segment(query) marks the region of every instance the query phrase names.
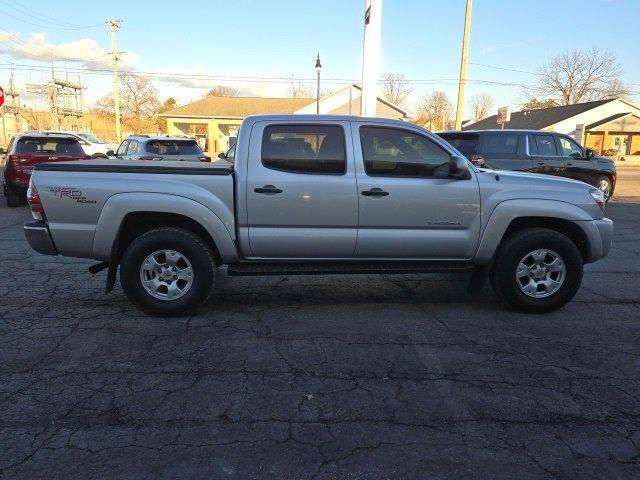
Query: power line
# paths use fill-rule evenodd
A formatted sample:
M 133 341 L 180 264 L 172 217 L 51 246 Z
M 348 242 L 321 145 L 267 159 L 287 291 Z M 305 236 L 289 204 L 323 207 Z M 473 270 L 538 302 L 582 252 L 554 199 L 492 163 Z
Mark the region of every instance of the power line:
M 128 69 L 122 73 L 158 79 L 164 81 L 170 81 L 175 79 L 201 81 L 231 81 L 251 83 L 255 82 L 272 83 L 284 83 L 288 84 L 292 81 L 292 77 L 270 77 L 251 75 L 217 75 L 168 71 L 151 71 Z M 458 78 L 432 78 L 430 79 L 407 79 L 407 83 L 414 85 L 457 85 Z M 0 69 L 8 69 L 11 65 L 17 70 L 37 72 L 47 71 L 49 67 L 45 66 L 15 63 L 0 63 Z M 482 85 L 511 86 L 521 87 L 532 86 L 516 82 L 503 82 L 485 79 L 468 79 L 467 83 Z M 79 67 L 80 72 L 87 75 L 112 75 L 112 70 L 108 68 L 99 68 Z M 328 78 L 323 82 L 336 84 L 357 83 L 358 79 L 348 78 Z M 313 78 L 297 78 L 294 80 L 306 83 L 312 83 L 317 80 Z
M 18 11 L 19 14 L 24 15 L 31 19 L 37 21 L 25 20 L 24 18 L 13 15 L 5 10 L 3 13 L 14 19 L 31 25 L 53 29 L 70 30 L 75 30 L 96 28 L 102 25 L 101 24 L 91 25 L 81 25 L 57 19 L 20 4 L 17 4 L 9 0 L 2 0 L 5 5 Z

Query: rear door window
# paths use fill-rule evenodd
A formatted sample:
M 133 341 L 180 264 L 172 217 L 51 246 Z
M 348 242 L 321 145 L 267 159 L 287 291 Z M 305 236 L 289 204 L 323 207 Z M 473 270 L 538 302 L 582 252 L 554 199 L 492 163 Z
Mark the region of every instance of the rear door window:
M 83 154 L 84 152 L 78 141 L 72 138 L 64 138 L 46 137 L 40 138 L 28 137 L 24 137 L 19 139 L 16 146 L 16 153 L 50 154 Z
M 535 146 L 535 150 L 538 156 L 558 156 L 554 139 L 553 135 L 533 135 L 533 138 Z
M 265 127 L 262 142 L 262 164 L 267 168 L 295 173 L 320 174 L 344 174 L 346 170 L 346 158 L 345 135 L 342 127 L 327 125 L 274 125 Z
M 482 153 L 487 155 L 496 154 L 516 154 L 518 149 L 518 142 L 519 136 L 514 134 L 492 134 L 488 135 L 485 135 L 483 139 L 482 149 Z
M 202 155 L 202 151 L 195 140 L 153 140 L 146 143 L 146 152 L 162 156 L 183 155 Z

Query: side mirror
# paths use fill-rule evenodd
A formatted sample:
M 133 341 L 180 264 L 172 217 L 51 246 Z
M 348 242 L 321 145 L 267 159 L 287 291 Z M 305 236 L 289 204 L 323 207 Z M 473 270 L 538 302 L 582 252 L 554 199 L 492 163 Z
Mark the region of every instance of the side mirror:
M 589 159 L 593 158 L 595 156 L 595 152 L 593 149 L 587 148 L 585 154 L 586 152 L 586 158 Z
M 0 147 L 0 155 L 2 155 L 6 154 L 6 150 L 4 148 Z
M 227 157 L 227 156 L 226 152 L 221 152 L 218 154 L 218 158 L 222 159 L 226 159 Z
M 115 156 L 115 152 L 112 150 L 108 150 L 106 153 L 106 154 L 108 157 Z
M 458 179 L 463 180 L 470 179 L 471 175 L 469 171 L 467 160 L 461 157 L 457 156 L 452 156 L 449 162 L 449 173 L 448 177 L 452 179 Z

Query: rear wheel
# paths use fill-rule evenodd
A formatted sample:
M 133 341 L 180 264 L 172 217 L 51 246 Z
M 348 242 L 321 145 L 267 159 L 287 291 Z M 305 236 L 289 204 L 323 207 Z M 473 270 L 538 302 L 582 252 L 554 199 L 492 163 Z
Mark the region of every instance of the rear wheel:
M 612 185 L 611 180 L 608 176 L 604 175 L 599 175 L 596 180 L 595 186 L 604 193 L 605 201 L 608 202 L 611 196 L 612 189 Z
M 21 192 L 10 184 L 5 184 L 5 194 L 8 207 L 18 207 L 26 204 L 26 195 L 21 193 Z
M 197 236 L 186 230 L 175 228 L 158 228 L 145 233 L 134 240 L 125 251 L 120 264 L 120 281 L 125 294 L 137 307 L 148 314 L 160 316 L 176 316 L 190 313 L 205 301 L 211 290 L 214 278 L 215 263 L 208 246 Z
M 533 313 L 544 313 L 560 308 L 570 301 L 577 292 L 581 284 L 583 272 L 583 264 L 580 252 L 574 243 L 567 237 L 559 232 L 547 229 L 537 228 L 520 231 L 507 238 L 497 253 L 491 275 L 492 285 L 497 294 L 507 304 L 520 310 Z

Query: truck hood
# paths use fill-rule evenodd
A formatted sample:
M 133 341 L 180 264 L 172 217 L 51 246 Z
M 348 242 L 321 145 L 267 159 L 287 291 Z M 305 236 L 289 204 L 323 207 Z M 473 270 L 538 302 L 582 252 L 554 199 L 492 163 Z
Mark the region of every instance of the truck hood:
M 483 172 L 491 174 L 499 174 L 500 180 L 511 181 L 518 183 L 525 182 L 523 183 L 531 182 L 537 185 L 568 185 L 566 184 L 580 185 L 583 187 L 587 185 L 583 182 L 578 180 L 549 175 L 524 172 L 505 170 L 479 169 Z
M 602 218 L 602 212 L 589 192 L 596 188 L 581 181 L 566 178 L 547 175 L 522 172 L 489 170 L 482 169 L 477 176 L 481 192 L 482 200 L 486 204 L 498 204 L 504 201 L 520 199 L 529 200 L 551 200 L 576 205 L 589 213 L 594 219 Z

